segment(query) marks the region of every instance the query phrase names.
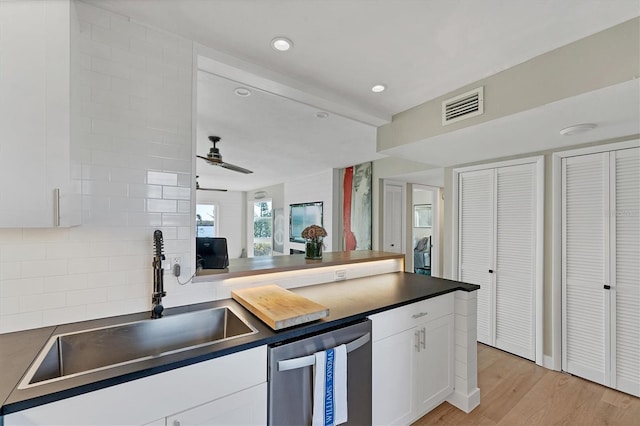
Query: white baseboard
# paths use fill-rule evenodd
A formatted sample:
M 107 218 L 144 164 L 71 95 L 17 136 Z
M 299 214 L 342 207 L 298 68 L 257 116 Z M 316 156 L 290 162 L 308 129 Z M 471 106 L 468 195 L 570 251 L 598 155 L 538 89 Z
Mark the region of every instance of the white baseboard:
M 456 391 L 447 399 L 447 403 L 448 402 L 464 412 L 469 413 L 480 404 L 480 390 L 481 389 L 477 388 L 469 394 L 465 395 Z

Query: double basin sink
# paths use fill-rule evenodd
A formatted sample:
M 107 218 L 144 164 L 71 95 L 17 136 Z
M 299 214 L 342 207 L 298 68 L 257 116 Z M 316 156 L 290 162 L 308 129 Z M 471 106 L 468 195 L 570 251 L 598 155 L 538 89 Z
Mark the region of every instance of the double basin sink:
M 193 312 L 166 316 L 159 319 L 151 319 L 69 333 L 52 335 L 29 370 L 19 387 L 26 388 L 84 374 L 213 344 L 235 338 L 257 333 L 257 330 L 227 307 L 222 307 Z

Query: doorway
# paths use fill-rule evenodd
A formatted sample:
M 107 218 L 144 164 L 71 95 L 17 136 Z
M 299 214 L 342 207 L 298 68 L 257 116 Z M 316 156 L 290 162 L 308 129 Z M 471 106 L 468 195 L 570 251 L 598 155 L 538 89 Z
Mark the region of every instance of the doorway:
M 411 259 L 413 272 L 425 275 L 440 276 L 440 269 L 439 265 L 440 259 L 439 253 L 440 243 L 440 227 L 441 189 L 437 187 L 415 184 L 411 185 L 411 200 L 412 212 L 411 237 L 413 256 L 408 257 Z

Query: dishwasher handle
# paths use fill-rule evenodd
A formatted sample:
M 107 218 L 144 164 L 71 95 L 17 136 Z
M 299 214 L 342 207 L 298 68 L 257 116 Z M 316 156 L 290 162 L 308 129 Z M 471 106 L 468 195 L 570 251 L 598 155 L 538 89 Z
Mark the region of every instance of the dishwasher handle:
M 278 361 L 278 371 L 285 371 L 311 366 L 315 364 L 315 355 L 312 354 L 307 356 Z M 370 333 L 366 333 L 366 334 L 356 339 L 351 342 L 346 344 L 346 348 L 347 354 L 361 347 L 370 341 L 371 338 Z

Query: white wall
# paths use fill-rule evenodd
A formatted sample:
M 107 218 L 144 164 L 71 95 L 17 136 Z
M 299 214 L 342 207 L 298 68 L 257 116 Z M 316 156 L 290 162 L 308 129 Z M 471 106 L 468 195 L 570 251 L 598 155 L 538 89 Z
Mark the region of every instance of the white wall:
M 79 40 L 81 76 L 70 84 L 79 90 L 80 114 L 71 117 L 74 123 L 72 143 L 82 165 L 83 226 L 67 229 L 0 229 L 0 333 L 74 321 L 147 310 L 151 307 L 153 230 L 163 230 L 167 257 L 180 256 L 185 260 L 183 277 L 187 277 L 193 272 L 191 255 L 192 149 L 192 42 L 148 27 L 83 3 L 76 3 L 80 32 Z M 178 286 L 174 279 L 165 278 L 167 294 L 165 306 L 171 306 L 181 300 L 181 294 L 190 291 L 189 286 Z
M 196 199 L 198 204 L 215 204 L 218 208 L 218 219 L 217 217 L 218 236 L 227 238 L 228 253 L 230 258 L 239 258 L 243 249 L 247 248 L 245 243 L 246 239 L 245 217 L 246 193 L 238 191 L 221 192 L 205 191 L 197 191 Z
M 325 251 L 333 251 L 333 243 L 335 236 L 332 234 L 334 213 L 334 191 L 336 183 L 336 174 L 332 168 L 318 174 L 301 177 L 293 181 L 285 182 L 284 186 L 285 216 L 287 219 L 287 229 L 289 218 L 289 205 L 293 203 L 298 203 L 323 201 L 323 227 L 327 230 L 328 236 L 324 239 Z M 286 229 L 287 241 L 285 245 L 285 252 L 288 253 L 289 249 L 304 250 L 304 244 L 301 243 L 289 242 L 288 237 L 289 230 Z M 337 214 L 336 218 L 341 217 Z

